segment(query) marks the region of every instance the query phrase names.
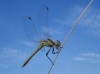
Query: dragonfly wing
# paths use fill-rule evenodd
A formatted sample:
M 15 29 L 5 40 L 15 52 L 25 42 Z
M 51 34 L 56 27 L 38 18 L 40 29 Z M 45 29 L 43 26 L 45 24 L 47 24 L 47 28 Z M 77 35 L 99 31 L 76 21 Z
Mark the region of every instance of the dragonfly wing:
M 37 25 L 39 32 L 44 40 L 45 39 L 46 39 L 51 37 L 48 24 L 48 14 L 49 10 L 47 6 L 43 5 L 42 5 L 39 11 L 38 18 Z
M 24 16 L 23 19 L 23 25 L 26 35 L 27 38 L 31 43 L 36 42 L 34 43 L 40 42 L 41 38 L 42 39 L 35 25 L 34 26 L 34 22 L 33 22 L 31 17 L 27 16 Z

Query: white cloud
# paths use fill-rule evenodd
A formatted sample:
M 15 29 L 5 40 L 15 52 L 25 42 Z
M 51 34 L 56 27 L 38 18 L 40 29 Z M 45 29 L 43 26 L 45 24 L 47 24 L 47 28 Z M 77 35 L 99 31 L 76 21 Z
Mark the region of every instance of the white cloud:
M 64 15 L 64 19 L 60 18 L 62 19 L 56 19 L 55 22 L 61 25 L 65 25 L 66 26 L 67 25 L 72 26 L 78 18 L 80 14 L 81 14 L 84 9 L 83 7 L 79 6 L 75 6 L 71 8 L 70 8 L 69 12 L 68 12 Z
M 9 66 L 4 64 L 0 64 L 0 67 L 4 68 L 8 68 Z
M 4 57 L 16 57 L 23 56 L 23 57 L 27 55 L 20 50 L 9 48 L 4 48 L 2 51 L 2 52 L 1 56 Z
M 73 59 L 73 60 L 80 61 L 85 61 L 86 59 L 82 57 L 76 57 L 74 58 Z
M 80 54 L 79 56 L 73 58 L 73 60 L 78 61 L 86 61 L 90 63 L 100 63 L 100 54 L 92 53 L 82 53 L 84 54 Z
M 93 57 L 100 57 L 100 54 L 90 53 L 85 53 L 80 55 L 84 56 Z
M 7 68 L 11 67 L 11 66 L 16 64 L 19 63 L 23 62 L 28 55 L 29 54 L 24 53 L 21 49 L 7 48 L 3 48 L 0 52 L 0 68 Z
M 96 36 L 100 37 L 100 10 L 92 6 L 89 7 L 89 8 L 83 16 L 79 22 L 78 25 L 80 28 L 80 29 L 85 31 L 86 33 L 91 34 L 95 36 Z M 72 26 L 78 18 L 83 11 L 85 7 L 79 6 L 74 6 L 76 7 L 72 7 L 69 11 L 70 12 L 66 14 L 66 18 L 64 15 L 64 20 L 60 19 L 56 19 L 55 22 L 61 24 L 59 25 L 68 26 Z
M 99 20 L 100 16 L 100 12 L 99 14 L 100 10 L 97 9 L 93 7 L 89 9 L 89 10 L 82 19 L 79 23 L 81 25 L 83 26 L 81 27 L 87 27 L 86 31 L 90 34 L 90 33 L 95 36 L 99 36 L 100 38 L 100 21 Z M 94 11 L 95 11 L 95 12 L 94 13 Z
M 1 62 L 6 61 L 6 60 L 11 62 L 12 61 L 19 62 L 23 60 L 23 59 L 27 57 L 27 54 L 23 52 L 20 50 L 15 49 L 11 48 L 3 48 L 5 49 L 1 50 L 0 54 L 0 58 Z
M 28 46 L 34 46 L 35 43 L 31 43 L 28 41 L 20 41 L 20 43 Z
M 50 29 L 50 30 L 52 34 L 50 35 L 61 35 L 62 33 L 59 29 L 59 31 L 55 29 Z

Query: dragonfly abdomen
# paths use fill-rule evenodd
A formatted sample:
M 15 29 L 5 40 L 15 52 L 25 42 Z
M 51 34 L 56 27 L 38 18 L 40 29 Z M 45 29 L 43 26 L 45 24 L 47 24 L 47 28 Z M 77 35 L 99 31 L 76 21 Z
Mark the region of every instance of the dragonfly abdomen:
M 30 60 L 32 58 L 43 46 L 41 43 L 38 47 L 32 54 L 24 63 L 22 67 L 24 67 Z

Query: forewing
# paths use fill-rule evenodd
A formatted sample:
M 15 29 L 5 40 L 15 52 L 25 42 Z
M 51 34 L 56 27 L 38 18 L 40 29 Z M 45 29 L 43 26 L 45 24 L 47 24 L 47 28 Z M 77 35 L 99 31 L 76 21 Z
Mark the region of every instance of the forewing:
M 36 27 L 33 22 L 31 17 L 27 16 L 23 17 L 23 25 L 26 35 L 27 39 L 32 43 L 33 43 L 36 42 L 34 43 L 40 42 L 41 38 L 42 39 Z
M 48 14 L 49 10 L 47 6 L 43 5 L 42 5 L 39 11 L 38 18 L 37 25 L 39 32 L 44 40 L 45 39 L 46 39 L 51 37 L 48 24 Z

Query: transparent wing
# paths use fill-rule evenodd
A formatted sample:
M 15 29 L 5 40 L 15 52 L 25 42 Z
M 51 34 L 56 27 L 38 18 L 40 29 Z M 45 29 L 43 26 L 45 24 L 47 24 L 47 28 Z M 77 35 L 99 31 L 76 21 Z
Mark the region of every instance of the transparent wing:
M 38 14 L 37 29 L 38 27 L 39 32 L 44 40 L 45 39 L 46 39 L 51 37 L 48 24 L 48 14 L 49 10 L 47 6 L 43 5 L 42 5 Z
M 23 25 L 26 35 L 27 38 L 31 43 L 35 43 L 33 42 L 38 43 L 39 43 L 42 38 L 41 37 L 36 27 L 33 22 L 31 17 L 27 16 L 23 17 Z

